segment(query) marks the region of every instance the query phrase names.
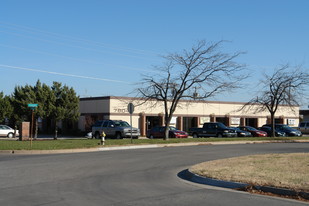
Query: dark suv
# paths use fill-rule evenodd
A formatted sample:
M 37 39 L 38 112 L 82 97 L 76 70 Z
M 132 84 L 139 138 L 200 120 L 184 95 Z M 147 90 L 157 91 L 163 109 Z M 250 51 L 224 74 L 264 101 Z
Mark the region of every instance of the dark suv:
M 302 136 L 302 133 L 298 130 L 292 128 L 287 125 L 283 124 L 275 124 L 275 130 L 278 130 L 286 133 L 286 136 Z M 271 127 L 271 124 L 265 124 L 267 125 L 263 125 L 263 127 Z
M 208 123 L 204 123 L 202 128 L 190 128 L 189 130 L 189 134 L 193 136 L 194 138 L 201 137 L 237 137 L 237 132 L 233 129 L 226 127 L 223 123 L 217 122 L 210 122 Z
M 131 127 L 126 121 L 118 120 L 98 120 L 92 127 L 92 132 L 93 138 L 100 138 L 100 137 L 103 131 L 105 133 L 107 137 L 113 137 L 117 139 L 125 138 L 126 137 L 130 137 L 132 133 L 132 136 L 134 138 L 138 138 L 139 135 L 140 137 L 140 130 L 137 128 L 132 127 L 132 132 L 131 131 Z

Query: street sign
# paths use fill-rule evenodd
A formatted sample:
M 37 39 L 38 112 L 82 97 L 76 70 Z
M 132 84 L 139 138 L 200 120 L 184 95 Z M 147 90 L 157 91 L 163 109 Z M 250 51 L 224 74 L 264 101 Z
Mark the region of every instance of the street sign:
M 133 103 L 129 103 L 128 105 L 128 109 L 127 107 L 129 113 L 132 114 L 133 114 L 134 110 L 134 106 Z
M 34 111 L 37 106 L 38 108 L 38 104 L 28 104 L 28 106 L 32 111 L 32 118 L 31 123 L 30 138 L 30 146 L 32 150 L 32 141 L 34 134 Z
M 130 113 L 130 118 L 131 132 L 131 143 L 133 143 L 132 136 L 132 129 L 133 131 L 132 124 L 132 115 L 134 111 L 134 107 L 133 103 L 129 103 L 127 108 L 129 113 Z
M 38 107 L 38 104 L 28 104 L 28 108 L 29 107 L 33 108 Z

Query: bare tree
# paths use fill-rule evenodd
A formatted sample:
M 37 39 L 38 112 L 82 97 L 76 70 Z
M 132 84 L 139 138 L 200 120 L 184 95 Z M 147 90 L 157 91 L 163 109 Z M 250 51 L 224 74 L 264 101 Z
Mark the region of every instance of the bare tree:
M 282 66 L 277 69 L 275 69 L 274 73 L 270 75 L 264 74 L 264 78 L 260 82 L 263 89 L 259 93 L 259 95 L 255 98 L 246 103 L 242 109 L 252 109 L 256 113 L 266 111 L 270 112 L 271 122 L 272 136 L 275 137 L 275 115 L 280 105 L 285 105 L 289 107 L 293 111 L 295 106 L 299 105 L 299 101 L 302 97 L 305 92 L 306 87 L 309 83 L 309 73 L 302 71 L 301 67 L 292 68 L 287 64 Z
M 243 53 L 239 52 L 231 54 L 221 52 L 220 48 L 224 41 L 221 41 L 213 43 L 207 43 L 204 41 L 200 41 L 189 50 L 185 50 L 181 53 L 175 53 L 164 57 L 166 63 L 161 67 L 156 67 L 155 69 L 159 73 L 154 75 L 145 75 L 140 84 L 140 86 L 137 90 L 138 96 L 144 102 L 152 102 L 154 106 L 163 102 L 164 108 L 165 139 L 168 139 L 170 122 L 177 107 L 179 102 L 181 99 L 192 100 L 200 100 L 208 98 L 224 91 L 231 90 L 240 87 L 240 81 L 244 79 L 247 76 L 239 72 L 244 70 L 246 66 L 236 63 L 234 60 Z

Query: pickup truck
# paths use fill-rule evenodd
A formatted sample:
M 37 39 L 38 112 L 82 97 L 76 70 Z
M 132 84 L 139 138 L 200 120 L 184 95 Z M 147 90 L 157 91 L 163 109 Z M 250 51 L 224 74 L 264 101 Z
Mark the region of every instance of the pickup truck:
M 237 132 L 233 129 L 226 127 L 223 123 L 217 122 L 210 122 L 208 123 L 204 123 L 202 128 L 190 128 L 189 131 L 189 135 L 193 136 L 193 138 L 204 137 L 237 137 Z
M 125 137 L 131 137 L 131 127 L 126 121 L 118 120 L 98 120 L 92 127 L 92 137 L 98 139 L 100 138 L 103 132 L 105 133 L 106 137 L 110 137 L 118 139 L 121 139 Z M 137 128 L 132 128 L 132 137 L 136 139 L 140 136 L 140 130 Z

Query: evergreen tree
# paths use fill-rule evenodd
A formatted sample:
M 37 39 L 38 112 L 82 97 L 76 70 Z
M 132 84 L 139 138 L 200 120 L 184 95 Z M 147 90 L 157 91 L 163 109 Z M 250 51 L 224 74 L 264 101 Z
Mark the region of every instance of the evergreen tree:
M 73 88 L 69 88 L 69 87 L 65 85 L 63 87 L 62 84 L 58 82 L 53 82 L 52 90 L 55 98 L 54 107 L 54 109 L 52 113 L 52 116 L 55 122 L 55 139 L 57 139 L 57 131 L 58 133 L 57 125 L 60 120 L 76 121 L 78 119 L 79 115 L 79 98 L 76 94 Z
M 12 101 L 14 109 L 14 115 L 13 115 L 16 122 L 19 123 L 23 121 L 30 121 L 31 119 L 31 111 L 28 106 L 29 103 L 37 103 L 36 100 L 36 95 L 33 87 L 29 85 L 27 85 L 23 87 L 21 86 L 16 86 L 13 93 L 13 99 Z
M 1 93 L 0 91 L 0 123 L 5 123 L 6 118 L 7 119 L 11 119 L 11 117 L 13 113 L 13 107 L 11 103 L 10 98 L 9 96 L 5 96 L 2 91 Z
M 62 84 L 58 82 L 53 82 L 53 86 L 51 87 L 43 83 L 43 84 L 38 80 L 35 86 L 25 85 L 27 86 L 16 86 L 12 95 L 12 106 L 14 109 L 13 118 L 15 122 L 19 123 L 23 121 L 31 121 L 31 111 L 28 106 L 29 103 L 34 103 L 39 105 L 35 110 L 35 119 L 36 123 L 39 117 L 46 120 L 53 120 L 55 123 L 55 130 L 57 130 L 57 123 L 64 120 L 71 121 L 76 121 L 79 116 L 79 98 L 76 94 L 73 88 L 69 88 L 68 86 L 62 86 Z M 0 93 L 0 101 L 3 99 L 1 95 Z M 0 112 L 4 114 L 0 107 Z M 38 129 L 36 126 L 36 135 Z M 1 122 L 1 115 L 0 120 Z

